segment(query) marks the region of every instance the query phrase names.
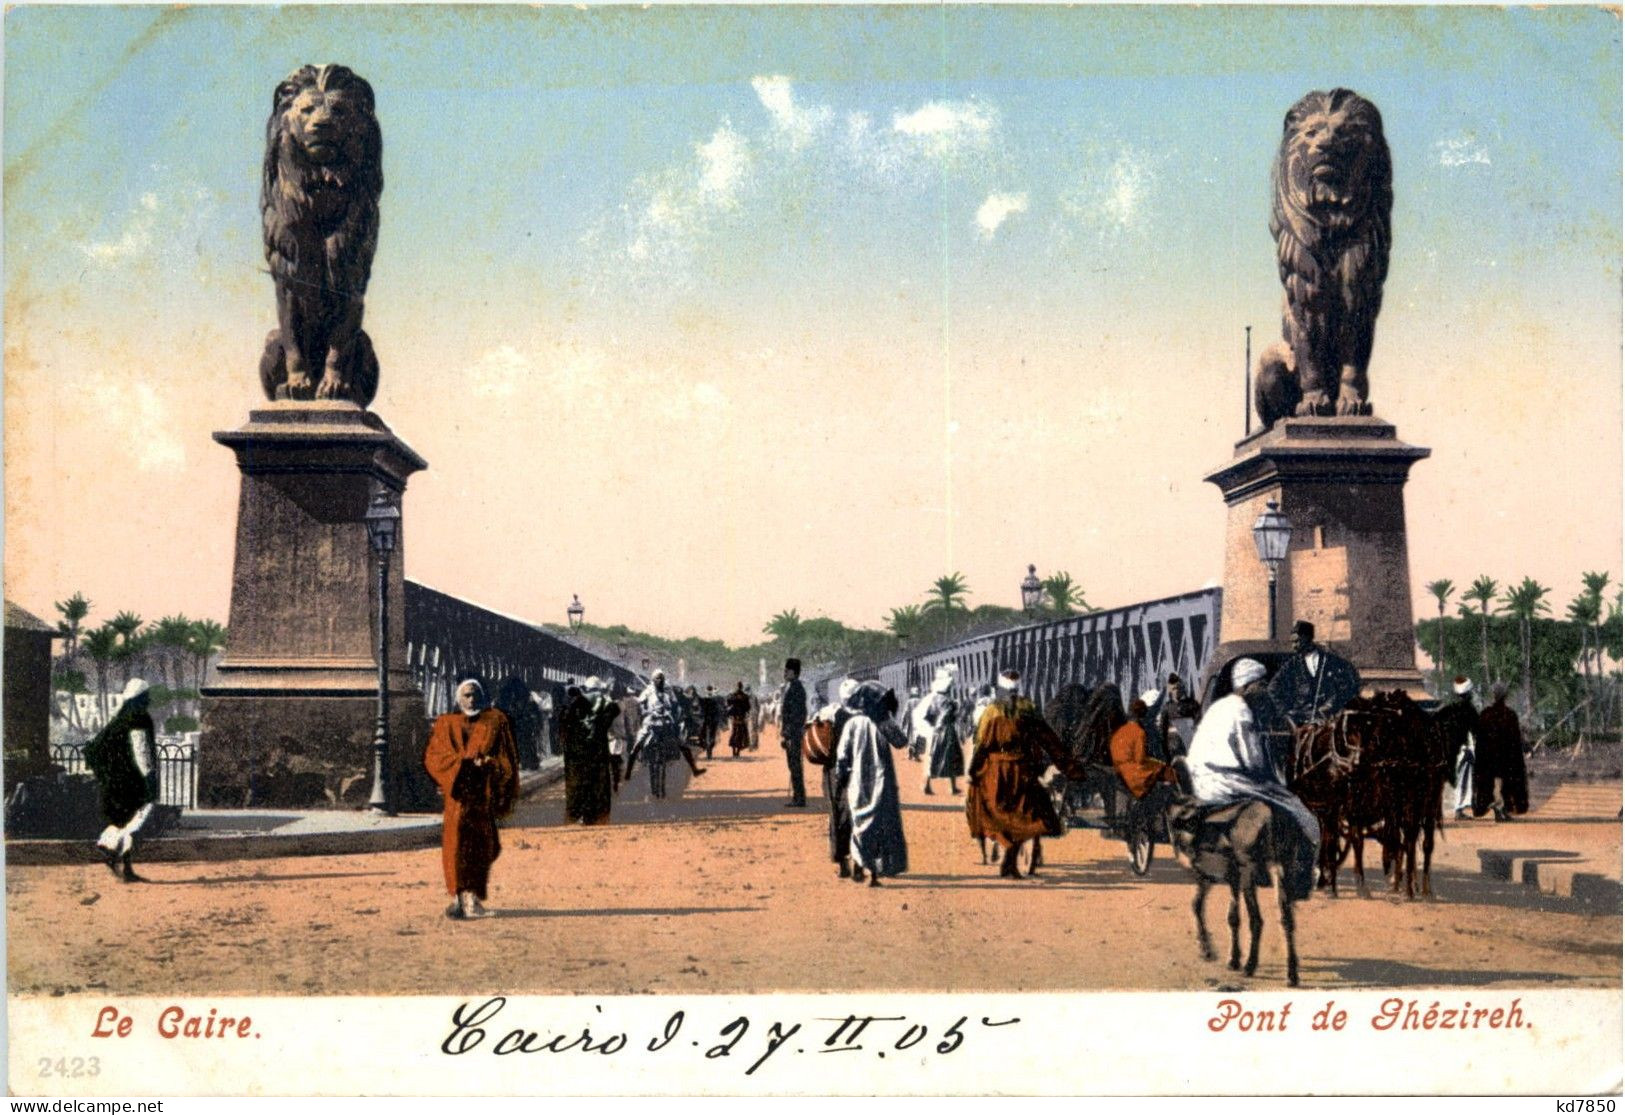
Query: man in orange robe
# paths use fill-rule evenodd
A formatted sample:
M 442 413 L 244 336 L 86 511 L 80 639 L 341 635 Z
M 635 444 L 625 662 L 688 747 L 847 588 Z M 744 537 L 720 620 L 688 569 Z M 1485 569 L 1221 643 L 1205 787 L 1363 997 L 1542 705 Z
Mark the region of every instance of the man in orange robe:
M 1147 698 L 1155 699 L 1159 691 L 1153 690 L 1130 702 L 1128 721 L 1114 732 L 1110 740 L 1110 752 L 1113 765 L 1134 798 L 1142 798 L 1157 783 L 1174 781 L 1173 769 L 1167 764 L 1149 757 L 1147 733 L 1144 724 L 1149 706 Z
M 993 837 L 1002 849 L 1000 874 L 1004 877 L 1017 877 L 1014 849 L 1027 840 L 1033 840 L 1032 870 L 1041 863 L 1040 836 L 1060 836 L 1063 830 L 1048 791 L 1041 783 L 1041 777 L 1052 762 L 1068 777 L 1081 777 L 1081 769 L 1031 702 L 1019 696 L 1020 674 L 1008 669 L 998 676 L 999 697 L 985 711 L 976 728 L 976 749 L 968 772 L 967 821 L 973 838 Z
M 447 888 L 455 900 L 445 913 L 451 918 L 481 918 L 491 916 L 484 904 L 491 865 L 500 853 L 497 822 L 508 815 L 517 799 L 519 786 L 517 746 L 508 718 L 497 708 L 482 708 L 484 693 L 478 682 L 468 679 L 457 688 L 458 711 L 446 713 L 434 721 L 424 760 L 427 771 L 441 789 L 444 801 L 442 856 Z

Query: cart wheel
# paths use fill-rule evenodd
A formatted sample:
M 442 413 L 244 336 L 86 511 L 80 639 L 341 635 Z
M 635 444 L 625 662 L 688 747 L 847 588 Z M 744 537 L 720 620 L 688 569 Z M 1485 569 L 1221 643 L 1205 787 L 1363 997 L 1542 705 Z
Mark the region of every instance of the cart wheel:
M 1129 825 L 1127 841 L 1131 868 L 1136 875 L 1143 876 L 1148 873 L 1154 855 L 1154 839 L 1148 823 L 1141 819 L 1134 819 Z

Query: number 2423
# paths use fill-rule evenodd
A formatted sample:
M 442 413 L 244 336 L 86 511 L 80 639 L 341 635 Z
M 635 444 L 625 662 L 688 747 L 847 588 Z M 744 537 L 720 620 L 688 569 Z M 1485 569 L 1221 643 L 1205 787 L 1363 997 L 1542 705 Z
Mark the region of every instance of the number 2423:
M 98 1076 L 100 1071 L 99 1058 L 94 1056 L 87 1058 L 39 1058 L 39 1077 L 78 1078 Z

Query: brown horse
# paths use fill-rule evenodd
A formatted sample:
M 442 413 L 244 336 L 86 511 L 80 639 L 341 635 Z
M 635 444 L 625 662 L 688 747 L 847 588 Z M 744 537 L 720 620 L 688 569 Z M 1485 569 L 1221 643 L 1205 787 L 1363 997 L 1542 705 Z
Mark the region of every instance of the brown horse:
M 1416 897 L 1418 842 L 1421 846 L 1421 895 L 1431 897 L 1431 857 L 1441 814 L 1443 786 L 1453 773 L 1456 755 L 1466 739 L 1467 724 L 1448 709 L 1432 716 L 1399 690 L 1353 701 L 1331 720 L 1296 728 L 1290 784 L 1322 824 L 1321 883 L 1337 893 L 1337 871 L 1352 850 L 1358 894 L 1369 896 L 1363 869 L 1363 843 L 1374 836 L 1382 844 L 1384 869 L 1396 894 L 1403 885 L 1408 897 Z
M 1319 886 L 1327 886 L 1336 897 L 1338 871 L 1351 850 L 1354 854 L 1357 889 L 1362 896 L 1369 895 L 1363 868 L 1364 840 L 1387 830 L 1389 817 L 1386 786 L 1377 776 L 1378 760 L 1395 751 L 1395 727 L 1391 711 L 1365 699 L 1355 699 L 1339 714 L 1326 720 L 1294 727 L 1288 785 L 1315 815 L 1322 828 Z
M 1460 716 L 1458 707 L 1448 705 L 1432 714 L 1398 690 L 1376 697 L 1397 715 L 1402 752 L 1380 771 L 1393 827 L 1384 841 L 1385 868 L 1391 864 L 1392 892 L 1399 893 L 1402 873 L 1407 898 L 1417 897 L 1417 844 L 1420 837 L 1422 856 L 1420 894 L 1431 899 L 1431 862 L 1436 832 L 1442 820 L 1442 800 L 1445 783 L 1453 781 L 1456 758 L 1470 731 L 1471 719 Z

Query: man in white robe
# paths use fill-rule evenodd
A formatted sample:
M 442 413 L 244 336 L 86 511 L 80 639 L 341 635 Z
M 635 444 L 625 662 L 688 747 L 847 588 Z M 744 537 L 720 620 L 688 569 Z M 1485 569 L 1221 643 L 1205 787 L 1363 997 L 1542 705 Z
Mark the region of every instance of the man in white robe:
M 867 682 L 854 689 L 843 706 L 851 712 L 840 734 L 835 763 L 836 782 L 845 786 L 845 797 L 851 819 L 850 851 L 853 878 L 861 882 L 866 871 L 870 886 L 880 886 L 880 877 L 904 874 L 909 866 L 902 822 L 899 789 L 891 749 L 906 748 L 906 740 L 892 719 L 896 698 L 876 682 Z
M 1204 805 L 1224 805 L 1243 800 L 1261 800 L 1272 806 L 1277 824 L 1293 824 L 1303 835 L 1293 862 L 1286 865 L 1287 884 L 1296 899 L 1307 898 L 1313 888 L 1321 833 L 1317 819 L 1286 786 L 1284 775 L 1271 755 L 1247 699 L 1263 693 L 1266 670 L 1257 660 L 1242 658 L 1232 665 L 1232 693 L 1213 703 L 1197 728 L 1186 759 L 1195 798 Z

